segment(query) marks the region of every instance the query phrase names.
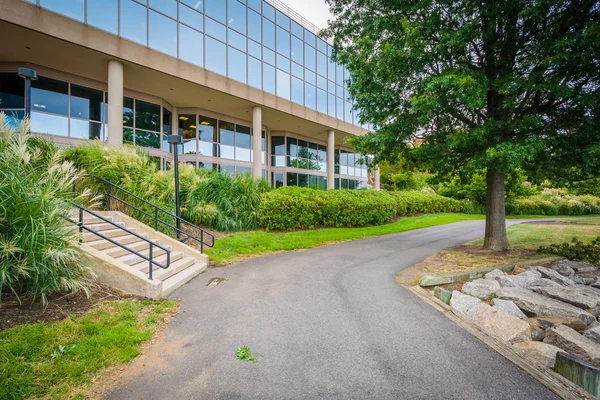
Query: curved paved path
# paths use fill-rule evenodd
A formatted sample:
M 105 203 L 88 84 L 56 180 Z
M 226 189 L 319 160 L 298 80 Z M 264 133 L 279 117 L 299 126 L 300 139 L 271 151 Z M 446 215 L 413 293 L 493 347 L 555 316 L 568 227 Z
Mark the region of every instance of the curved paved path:
M 550 399 L 556 397 L 522 371 L 397 284 L 394 277 L 397 272 L 443 249 L 453 247 L 483 235 L 484 221 L 469 221 L 403 233 L 253 259 L 227 268 L 210 270 L 176 292 L 174 296 L 183 300 L 180 315 L 168 326 L 166 343 L 153 349 L 157 355 L 148 359 L 139 376 L 110 394 L 111 399 L 476 399 Z M 248 346 L 260 361 L 256 364 L 235 360 L 235 350 L 242 345 Z M 214 277 L 230 278 L 216 287 L 206 287 L 208 280 Z

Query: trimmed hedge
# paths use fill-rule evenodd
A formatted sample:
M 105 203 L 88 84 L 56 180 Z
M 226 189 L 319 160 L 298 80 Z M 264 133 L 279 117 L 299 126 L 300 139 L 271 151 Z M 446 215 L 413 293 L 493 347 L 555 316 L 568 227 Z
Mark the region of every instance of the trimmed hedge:
M 468 205 L 464 202 L 425 192 L 394 192 L 355 190 L 344 190 L 326 191 L 306 188 L 292 187 L 285 187 L 263 194 L 259 214 L 259 225 L 268 230 L 285 230 L 310 229 L 318 226 L 339 227 L 362 226 L 369 224 L 379 225 L 391 221 L 394 217 L 421 213 L 458 212 L 466 212 Z
M 558 189 L 545 189 L 541 195 L 515 200 L 506 206 L 507 214 L 520 215 L 581 215 L 600 214 L 600 198 L 590 195 L 577 196 L 565 194 L 565 191 Z

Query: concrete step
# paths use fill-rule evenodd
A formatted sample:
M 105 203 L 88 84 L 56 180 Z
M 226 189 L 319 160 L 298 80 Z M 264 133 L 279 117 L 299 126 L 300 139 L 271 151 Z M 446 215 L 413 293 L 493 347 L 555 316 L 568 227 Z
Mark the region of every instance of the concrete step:
M 167 279 L 176 274 L 180 273 L 192 265 L 196 264 L 196 259 L 192 257 L 184 257 L 174 262 L 172 262 L 168 269 L 159 269 L 153 273 L 153 279 L 157 279 L 163 281 Z
M 101 219 L 90 215 L 91 214 L 84 213 L 83 219 L 84 225 L 95 224 L 101 224 L 106 222 Z M 75 213 L 77 214 L 69 214 L 70 218 L 76 222 L 80 221 L 79 220 L 79 214 Z M 102 217 L 109 221 L 114 221 L 114 217 L 110 216 L 104 216 Z
M 118 260 L 128 265 L 133 265 L 144 262 L 148 262 L 144 258 L 132 253 L 130 253 L 123 256 L 116 258 Z M 155 257 L 165 254 L 165 251 L 158 247 L 153 246 L 152 256 Z M 148 248 L 142 251 L 138 251 L 141 255 L 149 256 L 150 249 Z M 162 246 L 170 251 L 172 246 Z
M 129 233 L 121 229 L 115 228 L 113 229 L 100 232 L 105 237 L 111 238 L 120 237 Z M 83 236 L 83 241 L 86 242 L 97 240 L 101 237 L 92 232 L 86 232 Z M 132 232 L 137 233 L 137 229 L 133 228 L 127 229 Z
M 90 223 L 92 224 L 84 223 L 86 227 L 95 231 L 100 232 L 117 229 L 116 228 L 116 226 L 121 227 L 123 227 L 122 228 L 126 226 L 124 222 L 119 222 L 107 223 L 101 222 L 103 223 Z
M 116 246 L 113 243 L 103 239 L 92 241 L 85 243 L 89 246 L 97 250 L 102 250 L 111 248 Z M 126 235 L 110 238 L 114 241 L 120 244 L 126 245 L 140 241 L 140 239 L 136 236 L 130 235 L 123 231 L 120 231 Z M 143 233 L 138 234 L 143 238 L 148 238 L 148 234 Z
M 111 257 L 116 258 L 130 254 L 131 252 L 125 249 L 116 246 L 111 248 L 106 249 L 102 252 Z M 149 248 L 149 243 L 145 241 L 139 241 L 134 243 L 128 244 L 127 247 L 133 250 L 138 251 L 143 251 Z M 154 243 L 159 244 L 159 240 L 153 240 Z
M 197 263 L 192 266 L 187 268 L 181 272 L 174 275 L 163 281 L 162 296 L 163 298 L 169 295 L 174 291 L 188 282 L 201 273 L 206 270 L 207 266 L 206 263 Z
M 149 267 L 150 263 L 145 260 L 132 266 L 134 268 L 144 273 L 149 273 Z M 170 253 L 170 261 L 171 265 L 176 261 L 184 257 L 184 252 L 175 251 Z M 153 258 L 154 261 L 163 265 L 166 265 L 167 260 L 167 256 L 168 255 L 164 254 L 160 256 Z M 159 269 L 163 269 L 153 264 L 153 271 Z

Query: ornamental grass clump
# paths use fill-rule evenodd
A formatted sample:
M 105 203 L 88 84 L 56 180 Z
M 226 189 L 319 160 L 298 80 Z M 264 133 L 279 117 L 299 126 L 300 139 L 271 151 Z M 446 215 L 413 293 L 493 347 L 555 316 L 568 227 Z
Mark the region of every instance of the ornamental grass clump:
M 78 239 L 77 233 L 66 219 L 74 208 L 68 199 L 77 171 L 72 163 L 59 160 L 58 151 L 51 143 L 29 136 L 29 124 L 26 120 L 16 129 L 8 125 L 4 114 L 0 112 L 0 294 L 10 292 L 19 298 L 30 297 L 33 301 L 39 298 L 46 303 L 48 295 L 57 292 L 75 292 L 81 290 L 87 291 L 86 275 L 88 271 L 77 245 Z M 79 201 L 86 197 L 85 193 L 70 200 Z

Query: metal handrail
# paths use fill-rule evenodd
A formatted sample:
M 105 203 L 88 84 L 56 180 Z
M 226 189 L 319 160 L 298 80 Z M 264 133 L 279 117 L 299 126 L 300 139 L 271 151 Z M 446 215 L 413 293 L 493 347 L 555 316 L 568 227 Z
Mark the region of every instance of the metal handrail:
M 153 280 L 153 265 L 163 269 L 169 268 L 171 260 L 171 251 L 165 247 L 126 228 L 117 224 L 114 222 L 74 202 L 69 202 L 78 209 L 79 222 L 67 217 L 68 220 L 78 226 L 80 234 L 85 230 L 96 235 L 105 240 L 149 262 L 149 280 Z M 115 240 L 100 233 L 84 225 L 83 220 L 83 213 L 85 212 L 101 220 L 106 223 L 110 224 L 123 231 L 138 238 L 142 241 L 149 243 L 149 255 L 147 256 L 120 243 Z M 166 265 L 165 265 L 153 260 L 153 247 L 155 246 L 166 253 L 167 257 Z M 80 237 L 80 243 L 83 241 Z
M 195 225 L 146 200 L 135 194 L 99 176 L 91 174 L 81 174 L 78 178 L 90 177 L 100 181 L 107 185 L 107 189 L 106 193 L 93 193 L 98 194 L 105 195 L 107 200 L 107 211 L 110 211 L 111 203 L 111 199 L 118 201 L 125 205 L 134 209 L 150 218 L 154 218 L 154 228 L 157 232 L 159 223 L 174 230 L 177 234 L 179 240 L 181 233 L 187 237 L 182 241 L 190 239 L 195 241 L 200 244 L 200 252 L 203 253 L 204 246 L 213 247 L 215 239 L 214 235 Z M 124 200 L 117 197 L 112 193 L 112 188 L 119 190 L 130 196 L 131 196 L 154 209 L 154 215 L 151 214 Z M 200 239 L 193 235 L 166 222 L 159 218 L 159 211 L 181 223 L 185 224 L 194 229 L 200 231 Z M 209 243 L 204 240 L 205 236 L 211 239 Z

